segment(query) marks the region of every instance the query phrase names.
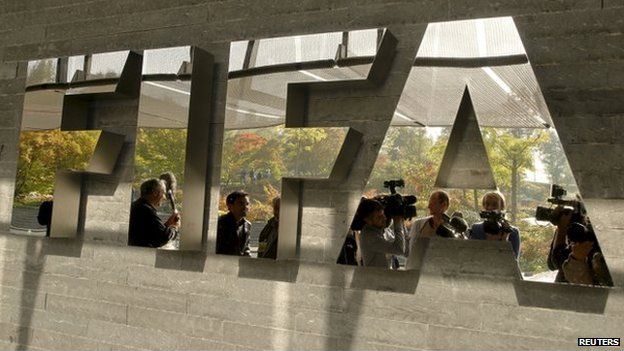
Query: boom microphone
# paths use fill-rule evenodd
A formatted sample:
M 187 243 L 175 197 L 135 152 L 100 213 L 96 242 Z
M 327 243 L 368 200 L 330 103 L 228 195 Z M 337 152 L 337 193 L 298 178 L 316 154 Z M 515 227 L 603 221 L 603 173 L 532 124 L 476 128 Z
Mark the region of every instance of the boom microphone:
M 175 175 L 171 172 L 167 172 L 162 174 L 161 174 L 159 178 L 160 179 L 164 181 L 166 185 L 166 195 L 174 212 L 176 211 L 175 198 L 174 193 L 177 188 L 177 181 Z
M 454 228 L 456 232 L 461 233 L 465 233 L 468 228 L 468 224 L 464 218 L 463 219 L 463 214 L 460 212 L 454 212 L 451 217 L 450 221 L 450 225 Z

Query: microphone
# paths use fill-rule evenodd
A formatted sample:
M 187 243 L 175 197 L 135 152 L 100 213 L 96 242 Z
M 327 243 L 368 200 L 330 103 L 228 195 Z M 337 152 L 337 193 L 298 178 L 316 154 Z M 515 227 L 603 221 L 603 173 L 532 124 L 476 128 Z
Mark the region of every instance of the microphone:
M 454 213 L 450 221 L 450 225 L 459 233 L 465 233 L 468 228 L 468 224 L 465 219 L 464 220 L 461 213 Z
M 177 188 L 177 181 L 175 175 L 171 172 L 167 172 L 160 175 L 159 178 L 160 179 L 164 181 L 166 186 L 166 195 L 174 212 L 176 211 L 175 198 L 174 193 Z

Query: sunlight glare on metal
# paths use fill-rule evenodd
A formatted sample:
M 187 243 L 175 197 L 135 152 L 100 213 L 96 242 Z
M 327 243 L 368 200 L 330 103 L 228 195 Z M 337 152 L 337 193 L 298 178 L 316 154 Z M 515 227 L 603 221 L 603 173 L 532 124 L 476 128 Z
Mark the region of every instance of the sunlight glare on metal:
M 167 90 L 178 93 L 190 96 L 190 91 L 186 91 L 170 87 L 163 84 L 160 84 L 155 82 L 151 82 L 147 81 L 149 82 L 144 82 L 144 83 Z
M 489 67 L 482 67 L 482 70 L 507 94 L 511 94 L 512 92 L 511 88 Z
M 232 111 L 244 114 L 247 114 L 256 116 L 269 118 L 274 119 L 282 119 L 285 117 L 281 116 L 273 115 L 269 114 L 251 111 L 230 107 L 226 107 L 226 109 Z

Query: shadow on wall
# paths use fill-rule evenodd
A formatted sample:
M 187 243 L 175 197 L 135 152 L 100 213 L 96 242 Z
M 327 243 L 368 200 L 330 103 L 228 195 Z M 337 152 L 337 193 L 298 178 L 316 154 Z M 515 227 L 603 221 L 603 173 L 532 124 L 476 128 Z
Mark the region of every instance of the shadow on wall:
M 3 306 L 3 313 L 6 313 L 5 307 L 11 311 L 6 314 L 10 315 L 9 320 L 12 324 L 20 326 L 14 329 L 16 344 L 21 347 L 29 345 L 33 336 L 32 326 L 33 316 L 37 309 L 45 309 L 45 288 L 41 286 L 41 277 L 45 269 L 46 258 L 50 256 L 82 257 L 83 242 L 81 238 L 75 239 L 54 239 L 29 237 L 18 239 L 12 235 L 6 235 L 13 239 L 24 240 L 24 256 L 18 252 L 5 252 L 1 286 L 3 290 L 2 295 L 15 297 L 15 302 L 12 306 Z M 19 289 L 13 293 L 8 291 L 7 286 L 10 290 Z M 10 255 L 8 261 L 6 255 Z M 9 301 L 14 300 L 10 297 Z M 12 269 L 17 267 L 18 270 Z

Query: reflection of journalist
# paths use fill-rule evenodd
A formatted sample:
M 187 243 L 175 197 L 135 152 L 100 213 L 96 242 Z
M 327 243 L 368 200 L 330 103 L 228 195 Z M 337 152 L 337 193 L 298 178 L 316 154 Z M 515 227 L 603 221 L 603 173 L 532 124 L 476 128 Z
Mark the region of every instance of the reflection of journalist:
M 422 237 L 435 237 L 439 227 L 445 222 L 444 217 L 445 212 L 447 211 L 450 203 L 450 197 L 445 191 L 437 190 L 430 195 L 428 204 L 429 216 L 416 219 L 412 225 L 409 235 L 410 243 L 415 243 L 417 238 Z
M 130 217 L 129 233 L 128 244 L 133 246 L 160 247 L 166 244 L 172 239 L 176 238 L 178 234 L 178 230 L 181 223 L 179 213 L 172 214 L 164 224 L 161 219 L 157 214 L 157 209 L 165 199 L 165 185 L 163 181 L 159 179 L 150 179 L 141 184 L 140 191 L 141 197 L 132 203 Z
M 384 206 L 378 201 L 370 199 L 363 199 L 357 209 L 356 217 L 364 222 L 360 235 L 360 251 L 362 258 L 363 266 L 383 267 L 390 268 L 391 261 L 386 255 L 391 254 L 402 255 L 405 251 L 405 233 L 404 220 L 402 216 L 392 216 L 393 228 L 387 227 L 387 219 L 384 213 Z
M 593 285 L 612 286 L 613 283 L 593 230 L 586 217 L 559 205 L 553 215 L 556 224 L 556 228 L 548 258 L 548 267 L 552 270 L 558 270 L 555 282 Z
M 483 221 L 473 224 L 470 233 L 470 239 L 501 241 L 505 240 L 510 242 L 516 258 L 517 260 L 519 258 L 520 250 L 520 236 L 518 228 L 509 225 L 509 231 L 507 232 L 489 233 L 487 232 Z M 502 193 L 498 192 L 488 192 L 483 196 L 482 201 L 483 210 L 488 211 L 503 211 L 505 208 L 505 199 Z

